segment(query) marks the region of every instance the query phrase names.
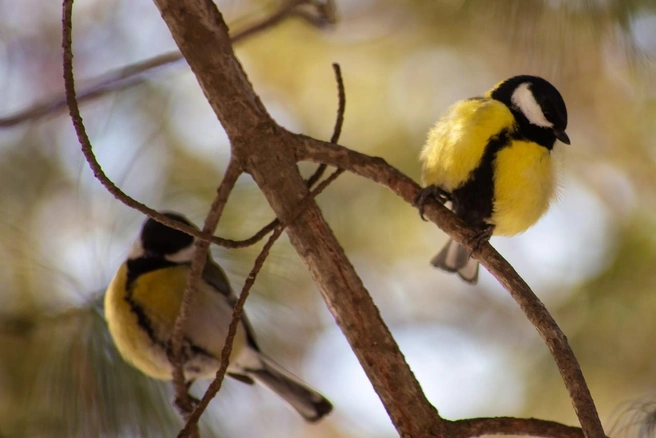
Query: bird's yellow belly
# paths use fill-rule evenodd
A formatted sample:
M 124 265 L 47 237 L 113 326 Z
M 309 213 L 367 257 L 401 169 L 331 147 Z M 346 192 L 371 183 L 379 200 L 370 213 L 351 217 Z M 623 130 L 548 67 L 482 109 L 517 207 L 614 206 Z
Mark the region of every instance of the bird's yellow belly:
M 546 211 L 555 194 L 556 181 L 554 169 L 550 152 L 545 148 L 534 143 L 522 141 L 513 141 L 511 145 L 499 151 L 495 160 L 494 179 L 494 188 L 495 192 L 492 216 L 489 222 L 495 226 L 494 235 L 510 236 L 523 232 L 535 223 Z
M 168 380 L 172 379 L 172 369 L 166 350 L 181 303 L 189 267 L 185 265 L 164 269 L 143 274 L 137 281 L 128 301 L 128 292 L 124 287 L 127 276 L 125 263 L 119 270 L 106 292 L 105 301 L 105 311 L 108 327 L 116 346 L 123 358 L 145 374 L 156 379 Z M 225 303 L 226 298 L 203 282 L 199 287 L 190 310 L 191 314 L 183 331 L 184 339 L 203 349 L 211 355 L 195 354 L 186 361 L 184 371 L 187 379 L 212 378 L 219 366 L 218 356 L 220 357 L 229 324 L 232 318 L 232 307 Z M 231 356 L 231 360 L 239 355 L 246 344 L 246 332 L 241 324 L 237 331 Z M 136 308 L 148 319 L 150 334 L 139 319 Z M 152 339 L 151 335 L 155 336 L 158 340 Z

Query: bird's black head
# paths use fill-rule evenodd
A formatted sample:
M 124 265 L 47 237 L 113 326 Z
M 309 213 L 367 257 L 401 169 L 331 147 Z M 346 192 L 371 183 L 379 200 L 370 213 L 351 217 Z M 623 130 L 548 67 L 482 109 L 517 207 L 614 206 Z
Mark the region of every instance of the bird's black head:
M 571 143 L 565 131 L 567 126 L 567 110 L 562 97 L 558 90 L 547 81 L 539 77 L 526 75 L 519 75 L 511 78 L 499 84 L 489 94 L 492 98 L 500 101 L 509 107 L 515 117 L 519 126 L 518 134 L 551 150 L 557 138 L 565 144 Z
M 166 257 L 181 253 L 181 251 L 192 247 L 194 240 L 193 236 L 169 227 L 158 222 L 148 217 L 143 226 L 140 237 L 140 242 L 143 255 L 150 257 Z M 171 212 L 162 212 L 165 216 L 181 223 L 194 227 L 192 223 L 182 215 Z

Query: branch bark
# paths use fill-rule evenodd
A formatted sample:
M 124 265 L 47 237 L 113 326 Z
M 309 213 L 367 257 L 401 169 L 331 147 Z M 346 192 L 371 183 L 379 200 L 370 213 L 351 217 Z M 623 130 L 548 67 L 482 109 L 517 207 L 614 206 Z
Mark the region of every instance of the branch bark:
M 570 396 L 571 401 L 586 437 L 606 437 L 593 400 L 578 362 L 564 334 L 544 305 L 512 267 L 489 243 L 485 243 L 478 251 L 474 251 L 475 233 L 461 220 L 437 201 L 426 205 L 425 216 L 458 242 L 473 252 L 473 256 L 500 282 L 518 304 L 544 341 L 552 354 Z M 299 137 L 303 139 L 296 151 L 298 159 L 335 165 L 384 185 L 409 203 L 413 203 L 421 187 L 416 183 L 380 158 L 368 156 L 343 147 L 304 136 Z
M 188 420 L 193 410 L 193 403 L 187 387 L 187 381 L 184 375 L 184 360 L 182 356 L 184 328 L 190 316 L 190 310 L 196 295 L 209 250 L 210 241 L 198 240 L 194 243 L 195 250 L 189 273 L 187 278 L 180 309 L 176 318 L 171 336 L 171 355 L 169 359 L 173 366 L 172 378 L 176 396 L 176 403 L 184 418 Z M 230 160 L 222 181 L 217 190 L 216 195 L 202 229 L 205 234 L 213 234 L 216 228 L 232 190 L 242 172 L 241 166 L 234 160 Z
M 233 153 L 258 184 L 279 219 L 285 222 L 292 218 L 294 207 L 307 193 L 307 187 L 298 171 L 294 152 L 298 144 L 298 137 L 279 127 L 271 118 L 253 90 L 232 50 L 226 26 L 214 3 L 209 0 L 155 0 L 177 44 L 197 77 L 201 87 L 231 140 Z M 303 215 L 288 225 L 287 232 L 292 244 L 304 260 L 336 320 L 345 334 L 381 399 L 400 435 L 410 437 L 446 437 L 444 423 L 427 400 L 367 291 L 322 216 L 313 200 Z
M 476 418 L 454 421 L 448 424 L 450 438 L 471 438 L 492 435 L 524 435 L 536 437 L 553 438 L 584 438 L 583 432 L 580 428 L 567 426 L 554 422 L 531 418 L 529 419 L 506 417 L 497 417 L 495 418 Z

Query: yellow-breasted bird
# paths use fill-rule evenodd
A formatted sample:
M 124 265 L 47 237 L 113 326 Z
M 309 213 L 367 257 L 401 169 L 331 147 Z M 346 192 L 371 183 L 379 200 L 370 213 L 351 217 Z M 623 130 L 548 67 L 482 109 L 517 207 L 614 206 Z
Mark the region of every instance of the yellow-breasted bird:
M 520 75 L 501 82 L 483 96 L 456 102 L 433 126 L 421 153 L 423 189 L 416 202 L 421 213 L 427 196 L 434 196 L 443 202 L 449 202 L 452 211 L 478 232 L 476 245 L 481 244 L 493 235 L 511 236 L 527 230 L 545 213 L 554 197 L 557 185 L 551 152 L 557 139 L 566 144 L 571 144 L 565 131 L 567 126 L 567 112 L 565 104 L 558 90 L 546 80 L 536 76 Z M 431 261 L 432 265 L 450 272 L 457 272 L 461 278 L 475 285 L 478 277 L 478 264 L 465 248 L 450 239 L 441 251 Z
M 156 379 L 172 380 L 172 368 L 167 353 L 174 323 L 178 313 L 195 249 L 193 237 L 148 218 L 144 223 L 139 237 L 134 244 L 127 260 L 123 263 L 105 293 L 105 313 L 111 335 L 123 358 L 145 374 Z M 237 299 L 222 268 L 208 255 L 202 278 L 183 332 L 184 377 L 190 381 L 200 378 L 213 378 L 219 367 L 219 360 L 235 304 Z M 318 421 L 332 410 L 332 405 L 326 398 L 291 374 L 262 353 L 257 345 L 253 331 L 244 314 L 235 337 L 227 375 L 247 384 L 260 383 L 281 397 L 308 422 Z M 177 213 L 167 212 L 165 216 L 193 227 L 191 222 Z

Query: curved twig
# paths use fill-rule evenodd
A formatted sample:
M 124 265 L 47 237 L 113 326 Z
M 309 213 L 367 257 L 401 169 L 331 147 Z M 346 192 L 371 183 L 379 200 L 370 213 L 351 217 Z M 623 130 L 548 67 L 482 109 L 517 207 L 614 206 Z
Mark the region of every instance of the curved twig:
M 68 106 L 70 114 L 82 152 L 96 179 L 102 184 L 104 188 L 118 200 L 127 206 L 136 210 L 167 226 L 186 233 L 206 242 L 210 242 L 226 248 L 241 248 L 249 246 L 257 242 L 273 228 L 270 224 L 251 238 L 241 241 L 225 239 L 183 224 L 168 217 L 129 196 L 118 187 L 105 173 L 95 155 L 80 112 L 77 96 L 72 62 L 73 58 L 72 49 L 72 10 L 73 0 L 64 0 L 62 22 L 63 72 L 65 91 L 65 101 Z
M 337 62 L 332 64 L 335 75 L 336 82 L 338 87 L 338 108 L 334 127 L 330 142 L 336 144 L 339 140 L 344 120 L 346 100 L 344 84 L 340 66 Z M 231 241 L 232 248 L 236 248 L 250 246 L 258 242 L 279 225 L 280 221 L 276 218 L 266 225 L 250 238 L 240 241 Z M 306 181 L 308 188 L 312 188 L 317 181 L 322 177 L 328 165 L 322 163 L 317 168 L 313 174 Z

